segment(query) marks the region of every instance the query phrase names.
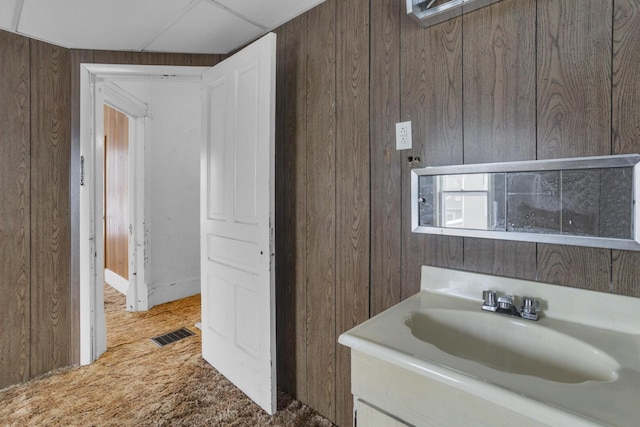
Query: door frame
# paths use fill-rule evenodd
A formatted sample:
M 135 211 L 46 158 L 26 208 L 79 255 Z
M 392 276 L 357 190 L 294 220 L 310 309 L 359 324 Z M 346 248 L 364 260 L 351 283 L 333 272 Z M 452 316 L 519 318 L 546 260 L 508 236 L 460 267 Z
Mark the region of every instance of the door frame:
M 106 324 L 103 293 L 104 273 L 103 189 L 104 173 L 104 120 L 103 107 L 105 103 L 130 116 L 129 173 L 129 284 L 127 295 L 127 311 L 148 310 L 148 293 L 145 278 L 145 222 L 148 214 L 145 209 L 144 148 L 147 133 L 145 129 L 147 120 L 153 116 L 148 105 L 120 88 L 116 81 L 172 79 L 188 79 L 201 80 L 202 73 L 211 67 L 123 65 L 105 64 L 80 64 L 80 144 L 79 247 L 80 293 L 79 297 L 80 329 L 80 364 L 89 364 L 106 351 Z
M 125 222 L 129 224 L 128 247 L 128 277 L 124 277 L 128 284 L 125 289 L 118 289 L 126 295 L 126 306 L 128 311 L 148 310 L 148 302 L 145 279 L 146 267 L 142 253 L 144 253 L 144 235 L 139 231 L 143 229 L 146 219 L 146 211 L 144 201 L 145 188 L 144 171 L 144 148 L 146 144 L 146 123 L 152 116 L 149 106 L 131 94 L 125 91 L 112 81 L 106 80 L 97 82 L 95 88 L 97 92 L 94 104 L 96 130 L 104 128 L 104 124 L 99 123 L 104 116 L 100 116 L 101 105 L 107 105 L 124 114 L 128 117 L 128 167 L 128 210 L 125 214 Z M 96 162 L 104 155 L 104 151 L 96 150 Z M 96 137 L 100 137 L 100 133 L 96 131 Z M 104 141 L 104 131 L 102 137 Z

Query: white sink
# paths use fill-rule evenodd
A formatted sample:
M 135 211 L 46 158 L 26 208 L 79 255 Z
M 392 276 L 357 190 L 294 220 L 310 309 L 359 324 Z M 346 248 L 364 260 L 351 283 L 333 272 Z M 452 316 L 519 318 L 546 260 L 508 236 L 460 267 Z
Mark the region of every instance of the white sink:
M 620 365 L 613 358 L 596 347 L 563 333 L 538 325 L 532 321 L 480 311 L 475 312 L 447 309 L 427 309 L 411 312 L 405 323 L 416 338 L 433 345 L 451 355 L 468 360 L 477 362 L 485 366 L 505 372 L 542 378 L 552 381 L 567 383 L 579 383 L 587 381 L 611 381 L 616 379 Z
M 480 403 L 473 415 L 482 419 L 465 425 L 500 425 L 501 411 L 482 411 L 484 406 L 510 411 L 533 425 L 582 426 L 608 425 L 615 426 L 636 426 L 640 415 L 640 299 L 515 279 L 423 266 L 420 292 L 341 335 L 338 342 L 352 349 L 352 355 L 378 360 L 408 374 L 396 390 L 418 390 L 414 377 L 430 383 L 424 389 L 431 397 L 415 397 L 415 406 L 411 396 L 396 399 L 383 377 L 393 381 L 402 376 L 400 371 L 385 376 L 374 369 L 371 381 L 380 391 L 352 386 L 355 395 L 364 395 L 363 400 L 414 425 L 428 424 L 439 410 L 444 418 L 460 416 L 458 422 L 442 422 L 437 425 L 464 425 L 463 411 L 472 412 L 472 398 Z M 532 296 L 542 301 L 542 314 L 537 322 L 481 310 L 483 290 L 496 290 L 501 295 Z M 352 373 L 362 378 L 366 369 L 353 366 Z M 426 418 L 418 417 L 419 407 L 425 407 Z M 402 414 L 395 414 L 394 410 L 403 405 Z M 497 416 L 498 422 L 483 422 Z

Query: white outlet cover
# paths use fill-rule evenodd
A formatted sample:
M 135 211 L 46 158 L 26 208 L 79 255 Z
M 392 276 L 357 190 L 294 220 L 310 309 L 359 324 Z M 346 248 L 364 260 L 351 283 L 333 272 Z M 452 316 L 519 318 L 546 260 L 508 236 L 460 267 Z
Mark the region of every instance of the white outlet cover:
M 396 123 L 396 150 L 406 150 L 412 148 L 412 142 L 411 121 L 407 121 L 405 122 L 400 122 Z

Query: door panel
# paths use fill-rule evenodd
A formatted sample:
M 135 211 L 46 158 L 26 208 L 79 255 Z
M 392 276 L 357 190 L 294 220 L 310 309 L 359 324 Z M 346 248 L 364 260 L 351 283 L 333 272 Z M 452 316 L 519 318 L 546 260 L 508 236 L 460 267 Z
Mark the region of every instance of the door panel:
M 203 74 L 203 136 L 201 174 L 201 261 L 203 282 L 202 291 L 203 357 L 271 415 L 276 409 L 275 334 L 275 285 L 273 265 L 275 96 L 275 34 L 269 34 Z

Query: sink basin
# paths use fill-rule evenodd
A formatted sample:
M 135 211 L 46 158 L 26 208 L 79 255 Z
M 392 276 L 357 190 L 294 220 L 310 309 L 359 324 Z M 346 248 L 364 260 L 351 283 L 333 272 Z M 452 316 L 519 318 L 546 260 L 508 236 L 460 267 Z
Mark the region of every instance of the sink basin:
M 356 398 L 411 425 L 470 426 L 517 425 L 524 427 L 551 426 L 593 427 L 602 426 L 637 426 L 640 416 L 640 298 L 630 297 L 517 279 L 422 265 L 420 291 L 341 335 L 338 342 L 351 348 L 353 392 Z M 483 290 L 492 289 L 502 295 L 532 295 L 543 300 L 542 315 L 538 322 L 481 310 Z
M 617 372 L 620 367 L 617 361 L 597 348 L 576 338 L 542 326 L 535 322 L 481 311 L 475 312 L 452 309 L 426 309 L 411 312 L 405 323 L 411 330 L 412 335 L 424 342 L 432 344 L 450 355 L 476 362 L 499 371 L 542 378 L 547 380 L 564 383 L 581 383 L 589 381 L 614 381 L 617 377 Z

